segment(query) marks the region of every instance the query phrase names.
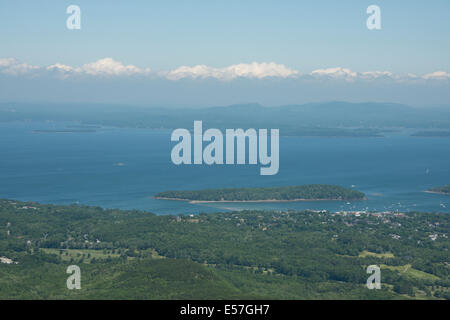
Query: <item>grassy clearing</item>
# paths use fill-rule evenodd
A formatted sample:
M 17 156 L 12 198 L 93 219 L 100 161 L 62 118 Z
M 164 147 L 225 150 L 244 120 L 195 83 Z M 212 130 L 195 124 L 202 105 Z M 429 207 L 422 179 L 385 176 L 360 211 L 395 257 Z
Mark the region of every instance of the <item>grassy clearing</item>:
M 143 250 L 139 251 L 134 251 L 131 255 L 129 250 L 105 250 L 83 249 L 63 249 L 41 248 L 42 251 L 48 254 L 54 254 L 60 257 L 64 262 L 75 261 L 79 262 L 82 260 L 83 263 L 90 263 L 94 259 L 99 260 L 119 258 L 123 254 L 127 255 L 127 260 L 132 260 L 143 257 L 148 258 L 157 259 L 161 259 L 165 258 L 152 249 Z
M 410 264 L 409 264 L 402 266 L 391 266 L 383 264 L 381 264 L 380 267 L 386 269 L 393 270 L 391 271 L 396 271 L 407 277 L 418 279 L 439 280 L 439 277 L 416 269 L 412 268 Z
M 108 257 L 113 258 L 117 258 L 121 255 L 114 250 L 114 254 L 111 250 L 104 250 L 82 249 L 58 249 L 42 248 L 41 250 L 48 254 L 54 254 L 61 257 L 62 261 L 72 261 L 70 260 L 80 261 L 82 258 L 85 263 L 90 263 L 92 259 L 107 259 Z
M 386 258 L 393 258 L 395 257 L 394 254 L 390 253 L 391 252 L 383 253 L 376 253 L 365 250 L 358 255 L 358 257 L 362 258 L 369 257 Z

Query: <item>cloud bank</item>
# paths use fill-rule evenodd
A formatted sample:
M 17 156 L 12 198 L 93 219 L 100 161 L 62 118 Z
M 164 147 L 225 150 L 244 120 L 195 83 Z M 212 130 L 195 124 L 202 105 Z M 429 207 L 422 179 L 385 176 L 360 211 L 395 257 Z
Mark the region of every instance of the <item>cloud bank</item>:
M 436 81 L 450 81 L 450 73 L 443 71 L 434 71 L 420 76 L 413 73 L 403 74 L 395 74 L 389 71 L 366 71 L 358 72 L 347 68 L 339 67 L 316 69 L 309 73 L 302 73 L 298 70 L 273 62 L 257 62 L 236 64 L 226 67 L 218 68 L 205 65 L 181 66 L 172 70 L 156 72 L 152 72 L 150 68 L 140 68 L 134 65 L 128 65 L 108 57 L 78 67 L 57 63 L 43 67 L 21 62 L 14 58 L 0 58 L 0 74 L 15 76 L 31 76 L 36 77 L 46 75 L 53 76 L 62 80 L 72 77 L 86 76 L 93 77 L 118 77 L 149 76 L 172 81 L 177 81 L 183 79 L 214 79 L 224 81 L 229 81 L 239 78 L 260 80 L 268 78 L 318 80 L 335 80 L 349 82 L 361 80 L 391 80 L 399 82 Z

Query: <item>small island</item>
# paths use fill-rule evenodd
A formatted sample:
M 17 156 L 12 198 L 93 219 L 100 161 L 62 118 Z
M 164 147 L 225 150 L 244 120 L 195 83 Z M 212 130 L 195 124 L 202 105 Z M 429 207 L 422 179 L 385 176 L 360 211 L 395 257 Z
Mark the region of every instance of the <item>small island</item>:
M 426 192 L 431 193 L 443 194 L 450 195 L 450 185 L 446 185 L 444 186 L 440 186 L 432 188 L 426 191 Z
M 156 194 L 154 198 L 164 200 L 171 200 L 188 201 L 192 203 L 225 202 L 284 202 L 307 201 L 314 201 L 333 200 L 338 201 L 365 200 L 365 194 L 359 191 L 334 185 L 313 184 L 309 185 L 260 188 L 237 188 L 215 189 L 184 191 L 167 191 Z

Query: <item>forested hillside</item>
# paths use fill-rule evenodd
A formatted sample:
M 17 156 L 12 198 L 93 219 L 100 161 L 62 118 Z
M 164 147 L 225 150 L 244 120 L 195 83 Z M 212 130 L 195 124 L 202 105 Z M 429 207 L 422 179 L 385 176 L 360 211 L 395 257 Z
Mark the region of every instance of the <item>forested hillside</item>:
M 85 299 L 89 298 L 148 299 L 249 299 L 254 298 L 277 299 L 386 299 L 409 298 L 450 299 L 448 235 L 450 219 L 448 214 L 421 213 L 342 214 L 326 212 L 285 212 L 247 211 L 189 216 L 157 216 L 147 212 L 107 210 L 96 207 L 43 205 L 2 199 L 0 203 L 0 256 L 12 263 L 0 263 L 0 298 L 5 299 Z M 368 275 L 365 268 L 372 263 L 381 267 L 382 290 L 368 290 L 365 285 Z M 81 267 L 81 290 L 67 290 L 66 285 L 66 268 L 73 263 Z

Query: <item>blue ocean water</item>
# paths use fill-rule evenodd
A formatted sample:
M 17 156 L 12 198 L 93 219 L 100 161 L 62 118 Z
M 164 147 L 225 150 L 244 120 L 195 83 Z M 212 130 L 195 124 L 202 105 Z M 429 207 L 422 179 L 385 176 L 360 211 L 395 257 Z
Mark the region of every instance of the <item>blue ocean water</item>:
M 67 129 L 67 123 L 16 122 L 12 123 L 0 123 L 0 198 L 59 204 L 77 203 L 112 208 L 145 210 L 159 214 L 195 213 L 245 209 L 265 209 L 284 210 L 288 209 L 371 210 L 450 212 L 450 196 L 426 193 L 422 191 L 434 186 L 450 184 L 450 138 L 427 138 L 411 137 L 408 132 L 394 133 L 382 138 L 348 138 L 280 137 L 280 169 L 278 174 L 273 176 L 259 176 L 260 165 L 231 166 L 227 165 L 217 166 L 175 166 L 170 159 L 170 152 L 173 144 L 170 140 L 171 132 L 142 129 L 102 127 L 91 133 L 37 133 L 33 130 Z M 157 200 L 151 197 L 160 191 L 233 187 L 257 187 L 310 184 L 311 183 L 335 184 L 357 189 L 366 193 L 368 200 L 348 203 L 335 201 L 274 203 L 220 203 L 195 205 L 184 202 Z

